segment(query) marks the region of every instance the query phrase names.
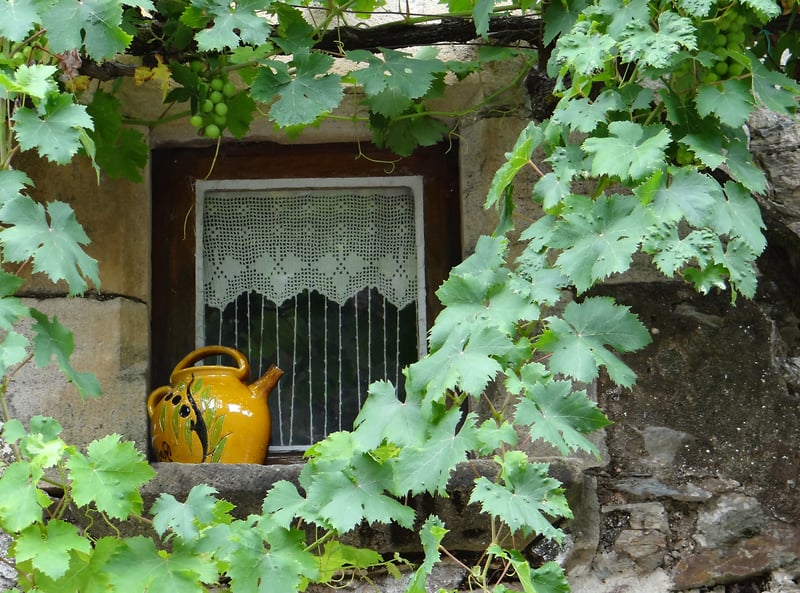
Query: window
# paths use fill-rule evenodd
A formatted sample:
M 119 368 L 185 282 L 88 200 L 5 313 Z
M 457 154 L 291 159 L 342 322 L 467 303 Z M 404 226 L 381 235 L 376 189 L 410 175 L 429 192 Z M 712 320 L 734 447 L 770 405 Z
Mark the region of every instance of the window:
M 224 147 L 207 177 L 213 154 L 205 149 L 158 149 L 153 154 L 153 385 L 165 384 L 175 362 L 198 345 L 221 344 L 237 348 L 249 358 L 254 377 L 275 362 L 286 373 L 269 397 L 273 426 L 270 454 L 301 450 L 333 431 L 350 428 L 370 382 L 386 378 L 402 388 L 402 368 L 424 353 L 427 328 L 438 308 L 434 292 L 460 256 L 458 200 L 454 154 L 436 146 L 396 164 L 390 174 L 388 163 L 356 158 L 356 147 L 347 145 L 280 146 L 259 144 Z

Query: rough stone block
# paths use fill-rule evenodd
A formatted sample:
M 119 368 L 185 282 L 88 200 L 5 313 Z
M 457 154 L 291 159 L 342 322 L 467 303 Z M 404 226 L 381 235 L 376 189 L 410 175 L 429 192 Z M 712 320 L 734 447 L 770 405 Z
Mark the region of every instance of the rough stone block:
M 145 405 L 149 346 L 148 311 L 144 304 L 121 298 L 102 300 L 83 298 L 54 298 L 50 299 L 25 299 L 23 303 L 53 317 L 73 332 L 75 349 L 70 363 L 78 372 L 92 372 L 100 379 L 103 394 L 100 398 L 83 400 L 54 364 L 39 369 L 31 362 L 14 375 L 9 385 L 8 396 L 11 415 L 25 422 L 35 415 L 52 416 L 64 427 L 62 438 L 70 445 L 84 446 L 93 440 L 114 433 L 134 442 L 141 452 L 147 451 L 147 421 Z

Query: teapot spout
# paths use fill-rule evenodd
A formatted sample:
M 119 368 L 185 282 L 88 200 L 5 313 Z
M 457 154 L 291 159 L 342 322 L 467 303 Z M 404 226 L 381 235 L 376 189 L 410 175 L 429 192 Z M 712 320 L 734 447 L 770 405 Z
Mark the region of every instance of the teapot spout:
M 269 368 L 264 375 L 263 375 L 249 386 L 250 390 L 259 397 L 268 397 L 269 394 L 283 374 L 282 370 L 273 364 Z

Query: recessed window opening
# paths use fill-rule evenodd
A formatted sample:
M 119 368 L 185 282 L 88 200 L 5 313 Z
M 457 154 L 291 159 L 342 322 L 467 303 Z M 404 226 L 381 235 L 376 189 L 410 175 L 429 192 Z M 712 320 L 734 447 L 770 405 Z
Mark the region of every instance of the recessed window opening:
M 350 429 L 372 381 L 387 379 L 403 390 L 403 368 L 424 354 L 426 341 L 422 176 L 389 177 L 217 180 L 196 182 L 196 345 L 223 344 L 243 352 L 250 362 L 254 378 L 261 375 L 274 362 L 285 374 L 270 396 L 272 423 L 271 451 L 302 450 L 336 430 Z

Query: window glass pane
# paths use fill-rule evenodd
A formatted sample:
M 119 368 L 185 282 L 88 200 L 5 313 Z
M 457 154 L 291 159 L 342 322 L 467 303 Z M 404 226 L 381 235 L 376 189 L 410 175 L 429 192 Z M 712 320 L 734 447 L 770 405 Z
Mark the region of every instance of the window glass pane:
M 387 378 L 402 390 L 404 378 L 401 369 L 417 359 L 416 305 L 412 304 L 400 310 L 385 299 L 374 289 L 364 289 L 341 306 L 316 292 L 306 290 L 279 306 L 255 292 L 243 293 L 223 310 L 206 306 L 206 342 L 231 346 L 244 353 L 251 362 L 254 375 L 265 372 L 271 363 L 275 363 L 286 372 L 269 400 L 273 424 L 271 445 L 276 448 L 304 447 L 337 430 L 350 429 L 371 382 Z
M 240 190 L 218 187 L 203 194 L 199 203 L 198 260 L 203 262 L 198 298 L 204 313 L 198 325 L 198 343 L 230 345 L 246 355 L 256 377 L 275 362 L 285 373 L 270 397 L 273 448 L 304 448 L 334 431 L 350 428 L 371 382 L 387 378 L 402 390 L 402 368 L 417 359 L 424 339 L 421 296 L 423 292 L 418 263 L 421 232 L 414 192 L 408 187 Z

